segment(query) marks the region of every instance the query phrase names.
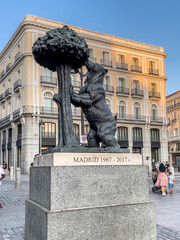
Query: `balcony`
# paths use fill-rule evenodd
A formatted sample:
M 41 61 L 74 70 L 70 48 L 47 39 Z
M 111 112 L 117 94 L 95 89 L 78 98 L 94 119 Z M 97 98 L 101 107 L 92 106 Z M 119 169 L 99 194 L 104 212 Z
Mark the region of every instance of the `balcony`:
M 81 86 L 81 82 L 79 81 L 73 80 L 72 83 L 73 87 L 78 88 L 82 87 Z
M 43 76 L 40 77 L 41 83 L 41 85 L 48 85 L 57 86 L 57 78 L 53 77 Z
M 40 106 L 40 114 L 49 115 L 57 115 L 58 113 L 58 109 L 56 108 L 46 107 L 42 106 L 41 108 Z
M 55 146 L 56 144 L 56 136 L 55 132 L 43 132 L 42 135 L 42 145 L 47 146 Z
M 6 67 L 6 74 L 8 72 L 11 67 L 11 63 L 9 63 Z
M 178 102 L 172 105 L 168 106 L 167 107 L 166 109 L 167 111 L 180 107 L 180 102 Z
M 119 147 L 128 148 L 129 147 L 128 136 L 126 135 L 122 136 L 118 136 L 118 144 L 121 146 Z
M 135 88 L 131 90 L 131 96 L 136 97 L 144 97 L 144 91 L 137 88 Z
M 96 58 L 94 57 L 89 57 L 89 60 L 94 63 L 96 63 Z
M 149 68 L 149 73 L 150 75 L 154 75 L 159 76 L 159 70 L 157 69 Z
M 126 70 L 127 72 L 128 68 L 128 65 L 125 63 L 118 62 L 117 61 L 116 66 L 117 69 Z
M 151 122 L 154 123 L 163 123 L 164 122 L 164 118 L 163 117 L 151 116 L 150 119 Z
M 149 91 L 149 98 L 160 99 L 161 99 L 161 95 L 160 92 L 155 92 L 151 91 L 150 93 Z
M 121 95 L 129 95 L 129 88 L 119 87 L 117 87 L 116 90 L 116 94 Z
M 105 91 L 110 93 L 114 93 L 114 86 L 108 85 L 104 85 L 104 89 Z
M 139 121 L 137 122 L 141 121 L 146 122 L 146 116 L 142 115 L 138 115 L 126 114 L 118 113 L 117 118 L 118 120 L 133 121 Z
M 18 79 L 13 85 L 13 90 L 16 92 L 20 91 L 19 90 L 22 86 L 21 79 Z
M 160 148 L 160 137 L 151 137 L 151 148 Z
M 7 99 L 11 97 L 12 95 L 12 90 L 13 89 L 9 88 L 5 91 L 5 98 Z
M 2 79 L 5 74 L 5 71 L 3 69 L 1 72 L 1 77 Z
M 142 67 L 137 65 L 131 65 L 131 71 L 133 72 L 137 72 L 142 73 Z
M 2 93 L 0 96 L 0 101 L 2 104 L 5 100 L 5 93 Z
M 74 108 L 73 107 L 72 112 L 73 117 L 80 117 L 81 115 L 81 109 L 79 108 Z
M 112 68 L 112 61 L 109 60 L 101 59 L 101 63 L 103 66 Z
M 141 136 L 133 136 L 133 147 L 136 148 L 142 148 L 143 146 L 143 137 Z
M 20 57 L 21 55 L 21 52 L 19 52 L 15 55 L 14 60 L 15 63 Z

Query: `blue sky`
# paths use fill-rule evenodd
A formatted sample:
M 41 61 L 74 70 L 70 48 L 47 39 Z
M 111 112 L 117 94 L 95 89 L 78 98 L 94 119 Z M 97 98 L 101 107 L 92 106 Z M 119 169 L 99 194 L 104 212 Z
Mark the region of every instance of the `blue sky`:
M 168 55 L 165 62 L 166 75 L 168 79 L 166 83 L 166 93 L 170 94 L 180 89 L 180 0 L 110 0 L 35 0 L 26 1 L 22 0 L 0 0 L 0 7 L 1 11 L 0 18 L 0 51 L 2 50 L 20 23 L 23 19 L 25 15 L 30 14 L 45 18 L 80 27 L 125 38 L 158 46 L 164 47 L 165 51 Z

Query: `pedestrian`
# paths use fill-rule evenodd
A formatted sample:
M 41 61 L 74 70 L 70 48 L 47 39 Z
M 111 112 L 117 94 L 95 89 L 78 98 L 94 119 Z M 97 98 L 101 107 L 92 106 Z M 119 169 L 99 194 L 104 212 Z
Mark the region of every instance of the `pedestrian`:
M 158 172 L 158 176 L 156 184 L 157 187 L 161 187 L 162 196 L 164 197 L 166 194 L 166 188 L 168 184 L 168 181 L 167 176 L 165 170 L 166 172 L 166 169 L 163 163 L 162 162 L 159 166 Z
M 3 168 L 4 170 L 7 169 L 7 165 L 5 161 L 3 161 Z
M 0 164 L 0 199 L 2 196 L 2 181 L 5 176 L 5 173 L 3 168 Z M 0 204 L 0 208 L 2 208 L 2 204 Z
M 165 166 L 166 170 L 167 174 L 169 170 L 169 164 L 167 160 L 166 162 Z
M 168 187 L 171 193 L 173 193 L 173 188 L 175 185 L 175 179 L 172 173 L 173 172 L 169 172 L 168 181 Z
M 31 162 L 30 167 L 34 167 L 34 163 L 32 163 Z

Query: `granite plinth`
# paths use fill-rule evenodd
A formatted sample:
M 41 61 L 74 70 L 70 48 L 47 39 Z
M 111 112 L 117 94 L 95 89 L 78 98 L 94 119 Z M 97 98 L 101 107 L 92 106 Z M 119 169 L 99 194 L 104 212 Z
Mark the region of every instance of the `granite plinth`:
M 64 166 L 60 167 L 35 167 L 30 169 L 30 192 L 29 199 L 50 210 L 61 210 L 78 208 L 104 206 L 127 203 L 144 202 L 149 201 L 148 172 L 148 166 Z
M 91 165 L 91 160 L 89 165 L 84 161 L 88 156 L 81 156 L 82 160 L 73 166 L 71 159 L 75 159 L 67 155 L 63 155 L 64 160 L 62 164 L 62 154 L 60 162 L 56 162 L 56 153 L 55 153 L 41 156 L 37 159 L 36 166 L 30 169 L 30 190 L 29 199 L 26 204 L 25 240 L 79 240 L 136 240 L 157 240 L 156 230 L 155 209 L 153 204 L 149 202 L 148 171 L 148 167 L 143 165 L 119 165 L 113 159 L 117 159 L 117 155 L 109 156 L 91 155 L 90 157 L 101 164 Z M 101 161 L 101 157 L 104 157 L 104 161 Z M 57 153 L 58 155 L 65 153 Z M 123 159 L 121 154 L 121 160 Z
M 87 208 L 62 211 L 48 211 L 30 200 L 26 202 L 26 213 L 25 240 L 96 240 L 157 240 L 156 226 L 155 221 L 155 211 L 154 204 L 147 202 L 148 203 L 110 206 L 91 208 Z

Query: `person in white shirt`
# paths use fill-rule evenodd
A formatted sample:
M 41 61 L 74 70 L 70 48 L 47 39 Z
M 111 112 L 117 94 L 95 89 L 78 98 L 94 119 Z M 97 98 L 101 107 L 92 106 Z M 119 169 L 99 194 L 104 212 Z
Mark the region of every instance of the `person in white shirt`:
M 0 198 L 1 200 L 2 192 L 2 180 L 5 176 L 5 172 L 3 167 L 0 165 Z M 0 208 L 2 208 L 2 204 L 0 204 Z
M 172 173 L 173 172 L 169 172 L 168 181 L 168 187 L 171 193 L 173 192 L 173 188 L 175 184 L 175 179 Z

